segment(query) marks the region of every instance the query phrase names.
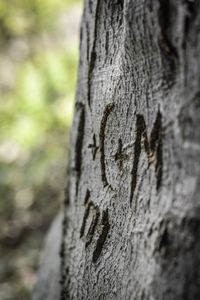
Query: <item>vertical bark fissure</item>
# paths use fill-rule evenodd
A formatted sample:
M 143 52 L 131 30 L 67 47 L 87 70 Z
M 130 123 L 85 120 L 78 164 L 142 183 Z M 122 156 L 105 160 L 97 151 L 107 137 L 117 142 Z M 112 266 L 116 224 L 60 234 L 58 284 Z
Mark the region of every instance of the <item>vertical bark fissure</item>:
M 75 170 L 77 174 L 76 183 L 76 196 L 78 192 L 79 183 L 81 174 L 82 160 L 82 152 L 84 136 L 85 120 L 85 107 L 82 105 L 80 109 L 80 114 L 78 127 L 77 132 L 77 137 L 75 147 Z
M 88 88 L 87 86 L 88 92 L 88 104 L 91 109 L 91 84 L 92 74 L 95 66 L 96 58 L 96 45 L 97 39 L 98 21 L 98 17 L 100 4 L 100 0 L 96 0 L 96 4 L 94 20 L 94 31 L 92 47 L 90 55 L 88 71 Z

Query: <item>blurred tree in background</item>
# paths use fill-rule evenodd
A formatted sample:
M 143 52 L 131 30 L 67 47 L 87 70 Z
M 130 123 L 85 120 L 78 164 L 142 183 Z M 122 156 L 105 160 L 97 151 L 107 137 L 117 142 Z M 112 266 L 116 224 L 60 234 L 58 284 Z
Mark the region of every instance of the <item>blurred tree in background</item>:
M 78 40 L 77 36 L 82 0 L 0 0 L 0 139 L 0 253 L 1 257 L 0 266 L 0 300 L 22 299 L 29 299 L 31 290 L 35 280 L 38 263 L 39 253 L 44 235 L 63 198 L 65 171 L 67 160 L 67 146 L 70 126 L 72 122 L 78 57 Z

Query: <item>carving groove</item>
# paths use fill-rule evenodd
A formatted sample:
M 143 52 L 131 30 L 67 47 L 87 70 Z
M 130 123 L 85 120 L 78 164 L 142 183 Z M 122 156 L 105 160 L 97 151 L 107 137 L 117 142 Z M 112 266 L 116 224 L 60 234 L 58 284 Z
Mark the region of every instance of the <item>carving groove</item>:
M 87 234 L 86 239 L 87 240 L 86 243 L 86 249 L 91 243 L 95 232 L 96 226 L 97 226 L 100 215 L 100 213 L 97 207 L 93 207 L 95 208 L 95 214 L 93 216 L 92 221 Z
M 91 202 L 89 202 L 86 208 L 83 219 L 82 225 L 80 231 L 80 238 L 82 238 L 84 234 L 87 220 L 89 216 L 90 210 L 93 205 L 93 203 Z
M 93 144 L 89 144 L 88 148 L 91 148 L 92 150 L 93 161 L 94 160 L 95 160 L 97 152 L 99 148 L 97 145 L 96 140 L 96 136 L 97 135 L 93 134 Z
M 85 108 L 83 104 L 79 104 L 80 108 L 80 113 L 79 122 L 77 130 L 77 137 L 75 147 L 75 171 L 77 172 L 76 191 L 76 196 L 78 192 L 78 190 L 79 182 L 81 174 L 82 158 L 82 152 L 84 135 L 85 119 Z M 78 108 L 78 103 L 77 106 Z
M 90 197 L 90 191 L 87 189 L 84 201 L 84 205 L 86 205 L 87 204 Z
M 92 210 L 93 215 L 91 224 L 90 225 L 89 229 L 86 236 L 86 248 L 89 246 L 92 241 L 99 218 L 100 214 L 98 207 L 94 205 L 92 201 L 88 202 L 90 198 L 90 191 L 87 189 L 84 201 L 84 204 L 86 207 L 83 219 L 82 225 L 80 231 L 80 238 L 82 238 L 84 236 L 86 224 L 91 210 Z
M 130 205 L 132 202 L 137 183 L 137 179 L 138 167 L 140 157 L 142 149 L 142 144 L 144 145 L 144 149 L 147 155 L 148 159 L 149 165 L 156 161 L 155 166 L 155 171 L 157 180 L 156 187 L 158 191 L 162 183 L 162 169 L 163 165 L 162 148 L 162 116 L 159 110 L 157 116 L 150 135 L 150 142 L 148 139 L 146 125 L 145 121 L 143 116 L 139 114 L 137 115 L 136 124 L 136 138 L 134 146 L 134 153 L 133 166 L 131 172 L 131 184 L 130 201 Z
M 102 212 L 102 217 L 100 222 L 100 218 L 101 214 L 98 207 L 94 205 L 93 201 L 84 200 L 84 202 L 86 206 L 85 212 L 83 218 L 83 220 L 80 231 L 80 237 L 81 239 L 84 235 L 86 240 L 85 247 L 86 248 L 90 245 L 92 241 L 98 224 L 101 223 L 102 227 L 102 230 L 96 244 L 95 251 L 94 249 L 92 260 L 94 264 L 98 259 L 101 254 L 102 250 L 108 234 L 110 227 L 109 220 L 108 209 L 107 209 Z M 86 236 L 85 231 L 86 226 L 88 218 L 89 218 L 90 212 L 92 213 L 92 220 L 87 233 Z M 87 190 L 86 194 L 85 199 L 90 198 L 89 190 Z
M 136 124 L 136 138 L 134 148 L 134 155 L 133 166 L 131 172 L 131 188 L 130 199 L 130 203 L 132 203 L 132 201 L 134 193 L 136 187 L 137 179 L 137 175 L 138 167 L 141 151 L 141 141 L 142 135 L 147 135 L 146 131 L 146 127 L 144 119 L 142 115 L 137 115 Z
M 104 211 L 103 210 L 102 223 L 103 227 L 102 232 L 97 241 L 96 247 L 93 253 L 93 263 L 96 263 L 99 257 L 100 256 L 105 242 L 109 231 L 110 230 L 109 217 L 108 213 L 108 209 Z
M 99 139 L 99 146 L 101 154 L 100 158 L 101 168 L 101 176 L 104 188 L 105 187 L 109 184 L 108 183 L 106 175 L 105 157 L 105 144 L 104 146 L 105 140 L 105 131 L 108 118 L 110 114 L 114 108 L 114 103 L 109 103 L 105 108 L 101 122 L 100 128 Z

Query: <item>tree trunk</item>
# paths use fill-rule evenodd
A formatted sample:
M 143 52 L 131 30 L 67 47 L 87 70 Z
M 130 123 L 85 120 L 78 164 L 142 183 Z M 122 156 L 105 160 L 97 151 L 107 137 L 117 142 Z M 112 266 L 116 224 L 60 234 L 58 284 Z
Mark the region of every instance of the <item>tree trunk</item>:
M 196 0 L 93 0 L 86 0 L 81 28 L 80 64 L 76 104 L 72 138 L 68 185 L 66 195 L 61 257 L 62 284 L 61 300 L 74 299 L 132 299 L 159 300 L 200 299 L 200 112 L 200 2 Z

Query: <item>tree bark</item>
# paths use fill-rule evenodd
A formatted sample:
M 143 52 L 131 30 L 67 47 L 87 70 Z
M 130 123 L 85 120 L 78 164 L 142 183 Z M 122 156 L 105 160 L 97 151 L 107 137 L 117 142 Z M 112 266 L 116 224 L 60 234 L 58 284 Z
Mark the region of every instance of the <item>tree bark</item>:
M 62 235 L 62 227 L 63 213 L 64 212 L 60 211 L 53 222 L 47 235 L 44 245 L 44 249 L 41 256 L 41 260 L 40 267 L 37 278 L 37 282 L 33 290 L 32 295 L 32 300 L 56 300 L 60 299 L 61 288 L 60 283 L 60 247 Z
M 66 195 L 61 257 L 62 272 L 61 287 L 61 299 L 137 299 L 167 299 L 200 299 L 200 113 L 200 2 L 196 0 L 108 0 L 86 0 L 81 27 L 80 66 L 72 138 L 68 185 Z

